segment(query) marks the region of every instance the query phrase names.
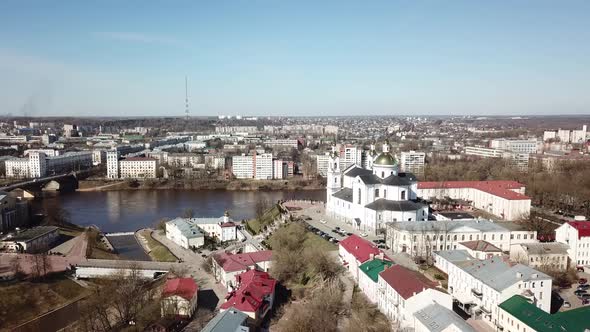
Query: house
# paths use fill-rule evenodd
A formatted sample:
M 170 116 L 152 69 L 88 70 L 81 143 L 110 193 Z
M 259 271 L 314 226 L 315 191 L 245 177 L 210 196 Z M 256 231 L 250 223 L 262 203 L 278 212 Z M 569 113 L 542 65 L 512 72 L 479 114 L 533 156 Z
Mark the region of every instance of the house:
M 391 320 L 397 323 L 401 328 L 413 327 L 413 314 L 428 305 L 434 302 L 448 309 L 452 309 L 452 301 L 449 295 L 436 289 L 437 284 L 431 281 L 421 274 L 417 272 L 410 270 L 400 265 L 394 265 L 378 274 L 378 287 L 379 291 L 377 299 L 377 303 L 380 310 Z
M 459 251 L 460 250 L 466 250 L 468 254 L 474 258 L 482 260 L 502 255 L 502 250 L 496 246 L 486 241 L 482 240 L 476 240 L 474 241 L 468 241 L 459 243 L 457 247 Z
M 162 297 L 161 310 L 162 316 L 177 316 L 191 318 L 197 306 L 197 299 L 198 287 L 193 278 L 175 278 L 166 280 L 162 293 Z
M 207 236 L 215 239 L 220 242 L 233 241 L 237 239 L 237 226 L 229 217 L 228 213 L 226 212 L 223 217 L 217 218 L 177 218 L 171 221 L 172 222 L 177 224 L 182 223 L 188 225 L 188 227 L 192 228 L 196 227 Z
M 451 310 L 437 303 L 432 303 L 413 313 L 414 323 L 413 327 L 415 332 L 474 332 L 476 331 L 471 325 L 467 324 L 465 320 Z
M 272 308 L 274 302 L 275 288 L 277 281 L 270 277 L 269 273 L 255 270 L 249 270 L 236 276 L 236 288 L 230 291 L 226 297 L 226 301 L 220 307 L 220 311 L 225 311 L 234 308 L 244 313 L 256 321 L 262 320 Z
M 166 230 L 166 238 L 172 241 L 181 247 L 187 249 L 195 247 L 197 248 L 204 245 L 204 236 L 201 232 L 199 228 L 195 225 L 182 218 L 179 218 L 166 222 L 165 226 Z
M 500 315 L 499 320 L 499 327 L 506 332 L 553 332 L 557 331 L 572 332 L 584 332 L 590 330 L 590 306 L 585 306 L 575 309 L 559 312 L 552 314 L 540 309 L 532 304 L 527 298 L 517 295 L 515 295 L 502 302 L 499 306 Z
M 10 233 L 0 238 L 0 249 L 1 251 L 35 253 L 44 252 L 50 249 L 59 236 L 59 231 L 58 227 L 52 226 L 39 226 L 21 231 L 19 230 L 13 233 Z
M 249 316 L 241 311 L 231 306 L 229 309 L 219 312 L 200 332 L 249 332 Z
M 549 312 L 551 303 L 552 277 L 522 264 L 512 265 L 497 257 L 485 260 L 473 260 L 453 262 L 448 266 L 448 289 L 449 293 L 462 309 L 476 319 L 481 319 L 491 325 L 497 325 L 499 321 L 498 305 L 514 295 L 523 295 L 532 303 L 540 309 Z
M 392 261 L 384 259 L 383 252 L 378 257 L 374 257 L 373 259 L 368 261 L 364 263 L 359 266 L 360 274 L 359 272 L 358 286 L 360 290 L 364 293 L 371 302 L 376 303 L 378 297 L 377 291 L 378 279 L 379 273 L 386 269 L 394 264 Z
M 272 259 L 272 251 L 267 250 L 265 251 L 260 251 L 247 253 L 233 254 L 225 252 L 217 253 L 213 255 L 212 267 L 213 273 L 217 281 L 228 288 L 228 290 L 235 286 L 235 279 L 237 275 L 252 269 L 265 272 L 269 272 Z
M 352 275 L 354 280 L 358 281 L 359 278 L 358 267 L 367 261 L 371 260 L 383 253 L 378 249 L 376 245 L 354 234 L 339 242 L 339 256 L 343 264 Z
M 555 241 L 569 246 L 568 255 L 573 263 L 580 266 L 590 266 L 590 221 L 584 220 L 576 220 L 567 222 L 558 227 L 555 231 L 556 236 Z
M 549 242 L 545 243 L 515 244 L 510 247 L 510 258 L 512 261 L 527 265 L 534 268 L 546 268 L 564 271 L 568 269 L 568 251 L 569 247 L 567 244 L 556 242 Z

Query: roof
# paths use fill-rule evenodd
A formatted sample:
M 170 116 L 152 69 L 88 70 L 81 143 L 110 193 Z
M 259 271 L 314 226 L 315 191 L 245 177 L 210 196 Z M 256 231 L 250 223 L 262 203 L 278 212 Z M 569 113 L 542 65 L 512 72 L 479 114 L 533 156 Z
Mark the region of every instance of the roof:
M 343 174 L 346 176 L 353 177 L 353 178 L 359 175 L 368 175 L 372 174 L 372 171 L 368 169 L 362 168 L 355 165 L 351 165 L 350 168 L 351 169 L 345 170 Z
M 397 160 L 391 154 L 386 152 L 382 152 L 374 161 L 373 163 L 374 165 L 387 166 L 393 166 L 397 164 Z
M 461 242 L 460 244 L 465 247 L 472 250 L 476 251 L 487 252 L 502 252 L 502 250 L 494 245 L 486 241 L 482 240 L 474 240 L 476 241 L 471 241 Z
M 237 309 L 233 307 L 231 307 L 226 310 L 222 312 L 220 312 L 211 320 L 208 323 L 200 332 L 237 332 L 248 331 L 245 327 L 245 323 L 248 319 L 248 315 Z
M 567 223 L 577 230 L 579 239 L 583 237 L 590 237 L 590 222 L 588 221 L 571 221 Z
M 418 182 L 418 189 L 451 189 L 470 188 L 477 189 L 508 200 L 530 200 L 530 197 L 527 196 L 514 191 L 514 189 L 521 189 L 524 185 L 516 181 L 494 180 L 496 181 L 453 181 L 431 182 Z
M 25 242 L 30 241 L 45 235 L 49 233 L 58 231 L 58 227 L 54 226 L 38 226 L 31 228 L 27 229 L 19 233 L 13 234 L 10 237 L 6 236 L 1 240 L 8 241 L 23 241 Z
M 181 234 L 188 239 L 196 238 L 205 236 L 201 232 L 197 225 L 191 223 L 188 219 L 182 218 L 177 218 L 170 221 L 166 222 L 167 225 L 173 225 L 180 230 Z
M 227 301 L 220 306 L 221 309 L 228 309 L 232 307 L 245 312 L 255 312 L 262 307 L 270 304 L 265 301 L 267 296 L 273 294 L 274 292 L 277 281 L 270 277 L 269 273 L 255 270 L 249 270 L 236 276 L 236 279 L 239 285 L 238 289 L 228 293 Z
M 168 279 L 165 284 L 162 294 L 163 297 L 167 297 L 175 295 L 179 296 L 189 301 L 194 297 L 198 290 L 198 287 L 194 279 L 190 278 L 176 278 L 172 279 Z
M 458 262 L 463 261 L 474 260 L 475 258 L 470 255 L 467 250 L 446 250 L 442 251 L 437 251 L 436 254 L 449 262 Z
M 360 270 L 366 275 L 374 282 L 378 282 L 378 274 L 388 267 L 392 266 L 394 264 L 392 261 L 375 258 L 375 259 L 366 262 L 359 266 L 359 270 Z
M 128 161 L 157 161 L 157 159 L 149 157 L 129 157 L 122 160 L 121 161 L 121 162 Z
M 550 314 L 538 308 L 534 305 L 529 303 L 523 296 L 515 295 L 500 304 L 499 307 L 525 324 L 537 332 L 582 332 L 590 328 L 590 320 L 587 319 L 590 317 L 590 306 L 584 306 L 579 308 L 553 314 Z
M 333 194 L 332 196 L 349 202 L 352 202 L 353 198 L 353 192 L 351 188 L 344 188 L 339 191 Z
M 483 260 L 476 260 L 460 262 L 455 263 L 456 266 L 470 275 L 492 288 L 498 291 L 502 291 L 518 282 L 520 280 L 524 281 L 545 280 L 551 280 L 551 277 L 530 267 L 521 264 L 511 265 L 499 258 L 500 257 L 496 257 Z
M 416 178 L 414 174 L 410 173 L 398 173 L 397 175 L 393 174 L 383 179 L 372 173 L 370 174 L 365 174 L 357 176 L 366 184 L 380 184 L 396 186 L 407 186 L 411 185 L 416 182 Z
M 436 303 L 432 303 L 413 314 L 413 316 L 425 326 L 429 331 L 436 332 L 448 331 L 453 330 L 467 332 L 476 331 L 473 327 L 466 323 L 464 319 L 463 319 L 454 312 Z M 449 329 L 450 326 L 455 326 L 455 329 Z
M 430 220 L 418 222 L 410 221 L 387 223 L 387 225 L 396 229 L 413 232 L 424 231 L 429 231 L 438 232 L 442 231 L 450 233 L 460 230 L 463 232 L 469 232 L 466 228 L 470 228 L 475 232 L 507 232 L 507 229 L 496 223 L 483 219 L 473 219 L 471 220 L 441 221 L 434 221 Z
M 537 255 L 556 254 L 568 255 L 568 251 L 569 247 L 567 244 L 556 242 L 547 242 L 543 243 L 539 242 L 540 243 L 534 243 L 518 244 L 529 254 Z
M 375 256 L 379 255 L 381 252 L 376 245 L 354 234 L 350 236 L 339 242 L 339 246 L 343 248 L 348 252 L 354 256 L 359 262 L 363 263 L 371 258 L 371 254 Z
M 415 211 L 423 208 L 426 206 L 425 204 L 410 200 L 403 200 L 399 201 L 393 200 L 389 200 L 382 198 L 380 198 L 366 205 L 365 207 L 373 210 L 380 211 Z
M 225 252 L 218 253 L 214 254 L 213 258 L 222 268 L 225 272 L 232 272 L 245 270 L 261 262 L 268 261 L 272 260 L 272 251 L 268 250 L 264 251 L 260 251 L 248 253 L 233 254 Z
M 426 289 L 432 288 L 436 288 L 437 284 L 435 282 L 431 281 L 421 274 L 415 271 L 410 270 L 400 265 L 394 265 L 387 269 L 386 269 L 379 274 L 384 281 L 388 284 L 401 296 L 405 299 L 408 299 L 416 294 L 421 292 Z
M 447 218 L 452 220 L 461 219 L 474 219 L 474 216 L 468 213 L 464 212 L 438 212 L 438 214 L 443 216 Z

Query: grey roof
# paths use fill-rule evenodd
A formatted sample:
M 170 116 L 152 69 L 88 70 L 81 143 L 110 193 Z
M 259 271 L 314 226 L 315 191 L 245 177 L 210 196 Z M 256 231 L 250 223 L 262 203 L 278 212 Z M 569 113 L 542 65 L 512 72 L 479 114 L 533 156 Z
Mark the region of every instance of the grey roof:
M 380 198 L 380 199 L 376 200 L 368 204 L 364 207 L 374 210 L 379 211 L 415 211 L 420 209 L 426 206 L 425 204 L 410 200 L 405 200 L 399 201 Z
M 437 213 L 443 216 L 452 220 L 461 219 L 474 219 L 474 216 L 468 213 L 464 212 L 439 212 Z
M 371 170 L 362 168 L 355 165 L 352 165 L 350 169 L 346 170 L 345 170 L 343 174 L 346 176 L 353 177 L 353 178 L 359 175 L 368 175 L 372 174 L 372 171 Z
M 229 309 L 219 313 L 200 331 L 203 332 L 237 332 L 248 331 L 248 327 L 245 326 L 245 322 L 247 321 L 248 315 L 237 309 L 230 307 Z
M 448 250 L 444 251 L 437 251 L 436 254 L 437 255 L 450 262 L 459 262 L 463 261 L 474 260 L 475 258 L 470 255 L 467 251 L 468 250 Z
M 507 229 L 491 221 L 483 219 L 473 219 L 469 220 L 445 221 L 427 221 L 413 222 L 415 221 L 407 222 L 396 222 L 388 223 L 388 226 L 398 229 L 409 231 L 439 231 L 454 232 L 461 228 L 471 228 L 475 232 L 507 232 Z
M 551 277 L 543 273 L 522 264 L 517 264 L 513 266 L 505 262 L 500 257 L 490 258 L 491 259 L 459 262 L 456 263 L 456 266 L 475 278 L 481 281 L 485 284 L 498 291 L 502 291 L 507 288 L 513 285 L 519 280 L 527 281 L 542 280 L 551 280 Z
M 184 237 L 185 236 L 188 239 L 202 237 L 204 236 L 201 232 L 197 225 L 189 222 L 189 219 L 183 218 L 177 218 L 167 222 L 167 224 L 171 224 L 176 226 L 180 231 Z
M 444 307 L 436 303 L 433 303 L 414 313 L 414 317 L 420 321 L 429 331 L 436 332 L 440 332 L 445 330 L 451 326 L 455 326 L 459 331 L 467 332 L 476 331 L 473 327 L 468 324 L 459 316 L 451 310 Z
M 332 196 L 349 202 L 352 202 L 353 198 L 353 192 L 351 188 L 342 188 L 341 190 L 333 194 Z
M 383 179 L 374 174 L 370 173 L 371 174 L 367 174 L 359 175 L 359 178 L 366 184 L 379 184 L 399 186 L 407 186 L 411 185 L 417 181 L 416 177 L 411 173 L 399 173 L 396 175 L 391 175 Z
M 2 239 L 5 241 L 23 241 L 25 242 L 30 241 L 55 231 L 58 231 L 58 227 L 54 226 L 37 226 L 23 231 L 19 233 L 15 234 L 11 236 L 6 236 Z
M 543 255 L 558 254 L 567 255 L 569 247 L 567 244 L 555 242 L 549 243 L 534 243 L 518 244 L 522 247 L 530 254 L 535 255 Z

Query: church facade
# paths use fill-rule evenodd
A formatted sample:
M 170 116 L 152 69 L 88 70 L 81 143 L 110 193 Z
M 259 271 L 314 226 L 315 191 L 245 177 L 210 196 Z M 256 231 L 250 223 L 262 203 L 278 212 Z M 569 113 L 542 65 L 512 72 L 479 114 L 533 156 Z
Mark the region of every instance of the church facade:
M 399 173 L 399 164 L 395 157 L 389 152 L 389 143 L 385 142 L 382 153 L 378 154 L 372 144 L 369 153 L 367 167 L 363 168 L 356 165 L 351 165 L 344 170 L 340 169 L 339 157 L 336 151 L 331 152 L 327 176 L 327 189 L 326 212 L 329 216 L 353 225 L 357 229 L 367 233 L 374 234 L 380 229 L 385 229 L 386 222 L 419 221 L 428 220 L 429 206 L 419 200 L 417 194 L 417 179 L 412 173 Z

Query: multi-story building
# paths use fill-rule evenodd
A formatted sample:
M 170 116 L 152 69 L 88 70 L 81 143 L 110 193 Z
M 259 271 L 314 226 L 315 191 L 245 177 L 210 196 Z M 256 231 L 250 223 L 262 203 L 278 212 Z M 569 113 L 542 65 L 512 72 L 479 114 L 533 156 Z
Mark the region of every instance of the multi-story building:
M 345 267 L 351 274 L 355 281 L 359 281 L 359 267 L 364 263 L 374 259 L 375 257 L 379 257 L 382 260 L 386 258 L 376 245 L 355 235 L 352 235 L 339 242 L 339 257 Z
M 217 218 L 177 218 L 169 222 L 171 223 L 178 224 L 185 224 L 191 227 L 196 226 L 209 237 L 213 238 L 220 242 L 233 241 L 237 239 L 237 226 L 229 217 L 228 213 L 226 212 L 223 217 Z
M 443 181 L 439 182 L 419 182 L 417 188 L 417 195 L 425 199 L 441 199 L 447 197 L 461 200 L 470 201 L 473 207 L 480 209 L 506 220 L 516 220 L 530 213 L 531 201 L 530 197 L 524 195 L 525 190 L 525 186 L 515 181 Z
M 28 153 L 28 158 L 20 158 L 8 160 L 5 163 L 7 177 L 24 178 L 37 178 L 52 175 L 62 174 L 73 171 L 78 171 L 92 167 L 92 151 L 68 152 L 61 154 L 52 156 L 48 156 L 42 152 L 34 151 Z
M 290 147 L 296 149 L 297 149 L 303 146 L 302 141 L 303 140 L 297 139 L 272 139 L 264 141 L 264 145 L 271 147 Z
M 538 153 L 540 142 L 536 138 L 526 139 L 509 139 L 501 138 L 499 139 L 494 139 L 490 141 L 490 148 L 497 149 L 514 152 L 522 154 L 533 154 Z
M 543 140 L 545 141 L 553 139 L 557 139 L 564 143 L 585 143 L 588 137 L 587 125 L 583 125 L 581 130 L 571 130 L 561 129 L 550 131 L 545 131 L 543 136 Z
M 6 176 L 9 178 L 25 178 L 30 177 L 29 174 L 30 174 L 29 161 L 27 158 L 16 158 L 10 159 L 5 161 Z
M 582 220 L 576 220 L 564 223 L 555 230 L 556 236 L 555 241 L 569 246 L 568 255 L 572 262 L 580 266 L 590 266 L 590 221 Z
M 175 167 L 186 167 L 195 168 L 204 167 L 204 159 L 201 155 L 190 153 L 169 153 L 167 156 L 167 161 L 168 165 Z
M 77 126 L 75 125 L 68 124 L 64 124 L 63 128 L 64 134 L 65 137 L 69 138 L 77 135 Z
M 513 244 L 510 248 L 510 260 L 535 268 L 556 270 L 565 271 L 568 267 L 568 252 L 569 246 L 563 243 L 556 242 L 542 243 Z
M 166 233 L 166 237 L 173 242 L 183 248 L 187 249 L 192 248 L 196 248 L 200 247 L 204 245 L 204 236 L 197 225 L 190 223 L 188 219 L 182 218 L 178 218 L 173 220 L 166 222 L 165 227 Z
M 465 146 L 465 154 L 485 158 L 501 158 L 509 160 L 510 164 L 522 170 L 526 170 L 528 168 L 529 158 L 529 154 L 525 153 L 515 152 L 485 147 Z
M 378 281 L 380 273 L 394 264 L 391 260 L 385 258 L 383 253 L 380 253 L 380 255 L 364 263 L 359 266 L 359 272 L 358 287 L 367 297 L 370 302 L 374 303 L 378 303 Z
M 153 158 L 145 157 L 131 157 L 119 161 L 119 172 L 120 178 L 130 178 L 134 179 L 153 178 L 157 177 L 156 169 L 157 171 L 157 160 Z
M 59 236 L 58 228 L 54 226 L 39 226 L 3 236 L 0 240 L 0 249 L 5 250 L 3 251 L 34 253 L 44 252 L 50 249 L 52 244 L 54 244 Z
M 477 332 L 471 325 L 467 324 L 465 320 L 454 312 L 454 311 L 436 303 L 432 303 L 417 311 L 413 314 L 414 320 L 413 332 L 439 332 L 443 331 L 448 332 Z
M 510 230 L 496 223 L 482 219 L 473 219 L 471 220 L 441 221 L 403 222 L 395 222 L 387 223 L 387 244 L 394 253 L 406 252 L 412 256 L 431 257 L 434 252 L 444 250 L 456 250 L 461 242 L 484 240 L 505 251 L 509 250 L 512 243 L 536 243 L 536 231 L 516 230 Z
M 229 290 L 233 289 L 236 285 L 236 276 L 249 270 L 255 270 L 267 272 L 269 271 L 272 263 L 272 251 L 268 250 L 264 251 L 247 252 L 236 254 L 229 253 L 224 251 L 213 254 L 212 267 L 212 272 L 217 282 L 219 282 Z
M 217 133 L 223 134 L 244 133 L 254 133 L 258 131 L 258 128 L 255 126 L 216 126 L 215 131 Z
M 219 307 L 221 312 L 235 308 L 246 314 L 255 321 L 261 321 L 273 308 L 275 293 L 276 280 L 270 277 L 269 273 L 256 270 L 249 270 L 237 276 L 236 275 L 237 288 L 229 292 L 225 298 L 227 300 Z
M 30 214 L 29 213 L 29 206 L 27 200 L 17 196 L 14 191 L 10 193 L 0 191 L 0 233 L 4 233 L 15 228 L 25 226 L 29 221 Z
M 326 154 L 320 154 L 315 156 L 316 160 L 316 166 L 318 175 L 325 177 L 327 176 L 329 162 L 331 157 L 329 152 L 324 153 Z
M 410 172 L 416 174 L 423 174 L 424 170 L 425 160 L 425 152 L 408 151 L 410 152 L 401 152 L 400 157 L 400 170 L 403 172 Z
M 232 171 L 235 177 L 239 179 L 246 179 L 250 178 L 259 179 L 273 179 L 273 165 L 272 154 L 268 153 L 262 153 L 264 154 L 259 154 L 235 156 L 232 157 Z
M 107 163 L 107 178 L 112 179 L 117 179 L 120 177 L 119 166 L 119 158 L 120 154 L 119 151 L 115 150 L 109 150 L 111 151 L 107 151 L 106 157 Z
M 174 278 L 172 279 L 167 279 L 162 290 L 161 305 L 161 312 L 163 317 L 167 316 L 189 318 L 191 317 L 196 309 L 198 297 L 198 286 L 193 278 Z

